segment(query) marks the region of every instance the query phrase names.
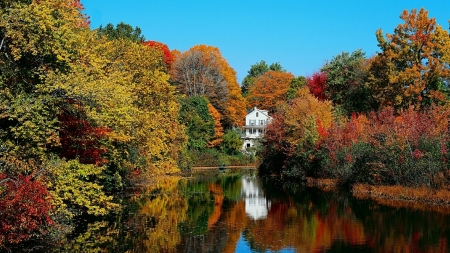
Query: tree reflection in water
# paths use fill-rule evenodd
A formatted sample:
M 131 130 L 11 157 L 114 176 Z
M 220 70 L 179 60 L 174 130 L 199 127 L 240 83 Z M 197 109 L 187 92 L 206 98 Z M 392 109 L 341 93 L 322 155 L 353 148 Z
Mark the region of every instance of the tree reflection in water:
M 298 183 L 283 182 L 275 179 L 263 180 L 253 176 L 223 175 L 216 177 L 204 179 L 174 181 L 168 180 L 137 198 L 122 215 L 109 222 L 91 223 L 86 229 L 64 244 L 65 251 L 78 252 L 231 252 L 378 252 L 448 252 L 449 248 L 450 225 L 449 214 L 403 208 L 396 208 L 379 205 L 369 200 L 359 200 L 341 192 L 323 192 L 317 189 L 305 187 Z

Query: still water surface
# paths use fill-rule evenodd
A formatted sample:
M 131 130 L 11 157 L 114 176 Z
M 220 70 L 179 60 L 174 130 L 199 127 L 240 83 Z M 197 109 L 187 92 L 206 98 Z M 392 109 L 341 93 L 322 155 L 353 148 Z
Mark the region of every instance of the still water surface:
M 213 177 L 208 177 L 164 183 L 157 189 L 138 195 L 122 214 L 115 216 L 110 221 L 94 221 L 84 224 L 78 230 L 62 247 L 61 251 L 72 252 L 248 252 L 450 252 L 450 215 L 439 212 L 390 207 L 376 204 L 372 201 L 355 199 L 344 192 L 323 192 L 317 189 L 304 187 L 300 184 L 272 179 L 259 179 L 253 175 L 233 175 L 221 174 Z

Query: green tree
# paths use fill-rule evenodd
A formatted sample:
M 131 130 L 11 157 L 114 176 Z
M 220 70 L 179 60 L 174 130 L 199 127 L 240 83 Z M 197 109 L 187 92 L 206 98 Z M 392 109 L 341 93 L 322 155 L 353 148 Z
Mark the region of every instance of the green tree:
M 145 37 L 141 34 L 142 30 L 138 27 L 133 28 L 131 25 L 121 22 L 114 27 L 114 25 L 110 23 L 109 23 L 103 28 L 101 25 L 97 30 L 97 31 L 99 35 L 108 37 L 108 39 L 117 39 L 121 38 L 124 39 L 128 39 L 134 42 L 143 42 L 145 41 Z
M 243 144 L 243 140 L 240 137 L 240 132 L 236 129 L 230 129 L 225 132 L 225 133 L 223 137 L 223 143 L 222 141 L 221 147 L 222 151 L 226 153 L 226 154 L 233 155 L 239 154 Z
M 75 57 L 74 53 L 83 45 L 78 39 L 78 34 L 89 29 L 87 18 L 81 13 L 82 7 L 79 1 L 2 1 L 0 12 L 0 142 L 5 151 L 4 157 L 17 157 L 23 159 L 32 159 L 41 162 L 50 156 L 50 150 L 58 145 L 58 107 L 63 95 L 60 91 L 43 90 L 39 87 L 45 86 L 47 72 L 54 71 L 65 74 L 69 69 L 69 64 Z
M 186 133 L 188 137 L 188 148 L 196 150 L 202 150 L 208 147 L 208 144 L 215 134 L 214 127 L 215 122 L 208 109 L 208 101 L 206 97 L 202 96 L 193 96 L 191 97 L 182 98 L 178 101 L 180 101 L 181 107 L 179 113 L 179 121 L 183 123 L 186 127 Z
M 297 97 L 297 92 L 300 88 L 304 87 L 307 83 L 307 79 L 306 78 L 302 76 L 298 76 L 298 77 L 293 78 L 291 82 L 290 81 L 290 85 L 286 95 L 287 99 L 292 99 Z
M 360 49 L 349 54 L 348 52 L 343 52 L 335 57 L 321 68 L 321 71 L 325 73 L 327 77 L 325 95 L 337 106 L 341 106 L 346 112 L 350 114 L 353 112 L 365 112 L 371 110 L 370 101 L 370 95 L 369 91 L 366 87 L 365 83 L 367 75 L 365 53 Z

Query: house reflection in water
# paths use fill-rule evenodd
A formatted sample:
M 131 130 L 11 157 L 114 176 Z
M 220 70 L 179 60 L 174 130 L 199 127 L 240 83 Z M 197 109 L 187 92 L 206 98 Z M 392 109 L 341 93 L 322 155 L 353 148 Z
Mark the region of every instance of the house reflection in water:
M 242 188 L 241 193 L 245 201 L 245 211 L 248 216 L 254 220 L 258 220 L 266 218 L 270 207 L 270 201 L 267 200 L 256 178 L 251 176 L 246 176 L 242 178 Z

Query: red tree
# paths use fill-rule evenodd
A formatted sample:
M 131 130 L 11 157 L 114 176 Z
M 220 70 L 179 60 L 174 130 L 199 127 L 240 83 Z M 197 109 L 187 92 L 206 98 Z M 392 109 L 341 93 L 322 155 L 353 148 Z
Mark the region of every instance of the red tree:
M 79 159 L 80 163 L 87 164 L 100 164 L 106 162 L 102 155 L 106 152 L 106 148 L 101 143 L 101 139 L 106 137 L 106 136 L 110 129 L 103 127 L 93 127 L 87 118 L 80 104 L 70 110 L 68 109 L 63 110 L 63 113 L 58 116 L 61 123 L 60 132 L 60 141 L 62 149 L 60 155 L 61 158 L 72 159 Z
M 156 48 L 162 52 L 164 62 L 166 65 L 168 69 L 170 69 L 174 60 L 175 57 L 174 57 L 166 44 L 160 42 L 154 41 L 148 41 L 143 43 L 146 45 L 150 47 Z
M 318 99 L 322 101 L 327 99 L 327 96 L 325 95 L 326 85 L 326 80 L 327 78 L 325 73 L 321 72 L 317 72 L 312 75 L 313 76 L 307 77 L 307 86 L 312 94 Z

